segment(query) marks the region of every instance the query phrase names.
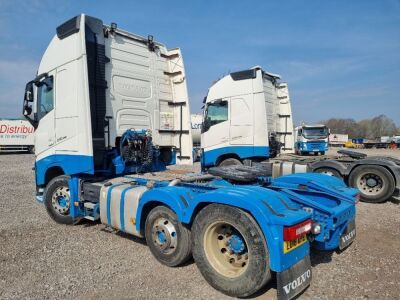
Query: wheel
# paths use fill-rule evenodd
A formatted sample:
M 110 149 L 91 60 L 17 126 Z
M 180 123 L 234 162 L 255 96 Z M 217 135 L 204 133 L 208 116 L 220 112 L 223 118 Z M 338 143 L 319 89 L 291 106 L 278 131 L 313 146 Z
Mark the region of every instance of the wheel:
M 216 204 L 211 204 L 201 210 L 195 219 L 192 228 L 192 249 L 194 259 L 200 271 L 209 284 L 218 290 L 230 296 L 237 297 L 247 297 L 259 291 L 271 278 L 271 274 L 269 266 L 269 254 L 263 234 L 254 219 L 247 213 L 237 208 L 229 206 Z
M 65 224 L 70 225 L 78 223 L 81 219 L 73 219 L 70 215 L 70 208 L 71 204 L 69 184 L 68 184 L 70 177 L 63 175 L 53 178 L 47 185 L 44 194 L 44 204 L 49 215 L 54 221 L 60 224 Z
M 322 150 L 321 155 L 325 155 L 325 151 L 323 151 Z
M 357 167 L 350 173 L 349 180 L 349 185 L 353 187 L 358 188 L 361 194 L 361 201 L 373 203 L 379 203 L 389 199 L 392 195 L 395 189 L 395 182 L 393 177 L 391 173 L 385 168 L 381 166 L 371 165 L 363 165 Z
M 184 263 L 191 257 L 191 237 L 190 230 L 188 229 L 179 222 L 175 213 L 165 206 L 158 206 L 152 209 L 146 219 L 145 228 L 145 235 L 146 241 L 152 253 L 157 260 L 163 264 L 172 267 L 174 267 Z
M 313 152 L 314 156 L 318 156 L 319 154 L 319 152 L 314 152 L 314 154 Z
M 324 168 L 319 168 L 315 170 L 314 169 L 314 173 L 320 173 L 328 175 L 337 177 L 341 179 L 342 179 L 342 177 L 340 173 L 335 169 L 327 167 L 322 167 Z
M 229 158 L 222 160 L 218 165 L 218 166 L 224 166 L 237 165 L 241 165 L 242 163 L 241 164 L 240 160 L 233 158 Z

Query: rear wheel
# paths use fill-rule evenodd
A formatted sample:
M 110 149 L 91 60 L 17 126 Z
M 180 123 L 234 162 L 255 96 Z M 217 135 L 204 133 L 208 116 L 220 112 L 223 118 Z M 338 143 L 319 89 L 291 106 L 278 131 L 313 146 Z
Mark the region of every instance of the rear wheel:
M 359 189 L 361 196 L 361 201 L 373 203 L 377 203 L 385 201 L 391 197 L 395 189 L 395 182 L 393 177 L 391 173 L 385 168 L 381 166 L 371 165 L 357 166 L 350 174 L 349 179 L 349 185 Z
M 247 213 L 237 208 L 225 205 L 211 204 L 199 212 L 192 226 L 193 256 L 200 271 L 209 284 L 218 290 L 230 296 L 239 297 L 247 297 L 257 292 L 271 279 L 271 275 L 269 265 L 269 254 L 263 234 L 254 219 Z
M 228 158 L 223 160 L 217 165 L 220 166 L 225 166 L 236 165 L 240 165 L 242 164 L 240 160 L 233 158 Z
M 73 219 L 70 215 L 70 209 L 72 202 L 70 196 L 69 179 L 71 177 L 63 175 L 53 178 L 47 185 L 44 194 L 44 204 L 49 215 L 54 221 L 61 224 L 65 224 L 70 225 L 78 223 L 81 219 Z
M 190 231 L 179 222 L 175 213 L 165 206 L 158 206 L 151 210 L 146 220 L 145 227 L 145 235 L 146 241 L 152 253 L 157 260 L 163 264 L 172 267 L 177 266 L 185 262 L 190 258 L 191 252 L 191 240 Z

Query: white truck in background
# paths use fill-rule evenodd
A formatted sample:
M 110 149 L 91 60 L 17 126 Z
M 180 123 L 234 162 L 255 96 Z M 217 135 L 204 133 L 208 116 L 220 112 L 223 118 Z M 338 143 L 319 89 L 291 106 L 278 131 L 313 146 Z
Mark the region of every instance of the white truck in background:
M 334 133 L 330 133 L 329 138 L 329 145 L 335 147 L 344 147 L 349 138 L 348 139 L 348 134 L 342 134 Z
M 34 128 L 28 121 L 19 119 L 0 119 L 0 153 L 5 152 L 22 152 L 24 151 L 33 152 L 34 146 Z
M 250 69 L 232 73 L 215 82 L 209 89 L 207 97 L 205 98 L 204 119 L 201 138 L 202 153 L 201 158 L 203 167 L 221 166 L 237 164 L 244 160 L 261 161 L 275 156 L 279 153 L 294 153 L 293 126 L 290 97 L 287 84 L 280 81 L 280 76 L 266 71 L 257 66 Z
M 294 135 L 290 99 L 287 84 L 280 81 L 280 76 L 265 71 L 260 67 L 256 67 L 246 70 L 232 73 L 219 80 L 210 87 L 205 102 L 201 140 L 201 160 L 202 170 L 212 172 L 211 168 L 218 166 L 225 168 L 233 167 L 228 176 L 238 176 L 242 169 L 241 165 L 250 166 L 272 162 L 272 177 L 309 171 L 328 174 L 342 179 L 350 186 L 357 188 L 360 192 L 361 200 L 367 202 L 383 202 L 391 197 L 400 195 L 400 160 L 382 156 L 376 157 L 352 151 L 340 150 L 337 155 L 308 157 L 295 155 L 294 142 L 299 134 L 298 130 Z M 319 138 L 323 137 L 322 148 L 314 148 L 323 154 L 326 150 L 329 131 L 324 124 L 317 128 Z M 247 175 L 243 174 L 243 178 L 251 175 L 258 170 L 251 170 Z M 222 172 L 213 175 L 223 176 Z M 305 152 L 304 148 L 300 151 Z

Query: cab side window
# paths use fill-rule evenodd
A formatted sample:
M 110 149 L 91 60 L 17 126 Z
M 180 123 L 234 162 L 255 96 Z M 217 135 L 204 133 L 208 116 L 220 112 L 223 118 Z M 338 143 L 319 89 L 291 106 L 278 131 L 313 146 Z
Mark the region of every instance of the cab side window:
M 203 127 L 203 132 L 207 131 L 210 127 L 220 123 L 228 120 L 228 101 L 216 101 L 208 104 L 206 110 Z
M 37 93 L 38 107 L 39 119 L 43 118 L 46 114 L 53 110 L 54 106 L 54 102 L 53 81 L 53 77 L 49 77 L 44 80 L 38 85 Z

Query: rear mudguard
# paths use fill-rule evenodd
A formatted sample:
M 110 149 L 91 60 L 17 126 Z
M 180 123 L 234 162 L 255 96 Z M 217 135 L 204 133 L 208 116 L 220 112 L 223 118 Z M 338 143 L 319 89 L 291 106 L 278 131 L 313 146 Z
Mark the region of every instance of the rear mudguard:
M 313 241 L 311 245 L 320 250 L 331 250 L 339 248 L 340 244 L 340 238 L 345 232 L 349 225 L 354 222 L 356 211 L 355 205 L 357 201 L 358 189 L 348 188 L 343 181 L 335 177 L 323 174 L 307 173 L 302 174 L 292 174 L 275 179 L 267 186 L 281 192 L 287 196 L 300 207 L 312 213 L 312 217 L 313 221 L 321 225 L 321 233 L 312 236 Z
M 199 210 L 205 205 L 212 203 L 218 203 L 237 207 L 250 213 L 259 225 L 264 235 L 270 255 L 270 269 L 276 272 L 281 272 L 289 268 L 304 258 L 309 255 L 309 243 L 307 242 L 285 254 L 283 252 L 283 226 L 288 226 L 296 224 L 310 218 L 310 213 L 306 212 L 301 209 L 286 196 L 282 193 L 258 186 L 234 186 L 226 182 L 223 186 L 218 181 L 218 187 L 210 185 L 210 190 L 205 192 L 200 192 L 193 187 L 188 186 L 171 186 L 154 188 L 144 193 L 140 200 L 136 217 L 136 221 L 137 230 L 142 230 L 145 221 L 143 212 L 146 211 L 146 206 L 151 205 L 155 202 L 161 203 L 169 207 L 175 211 L 180 222 L 187 224 L 191 224 Z

